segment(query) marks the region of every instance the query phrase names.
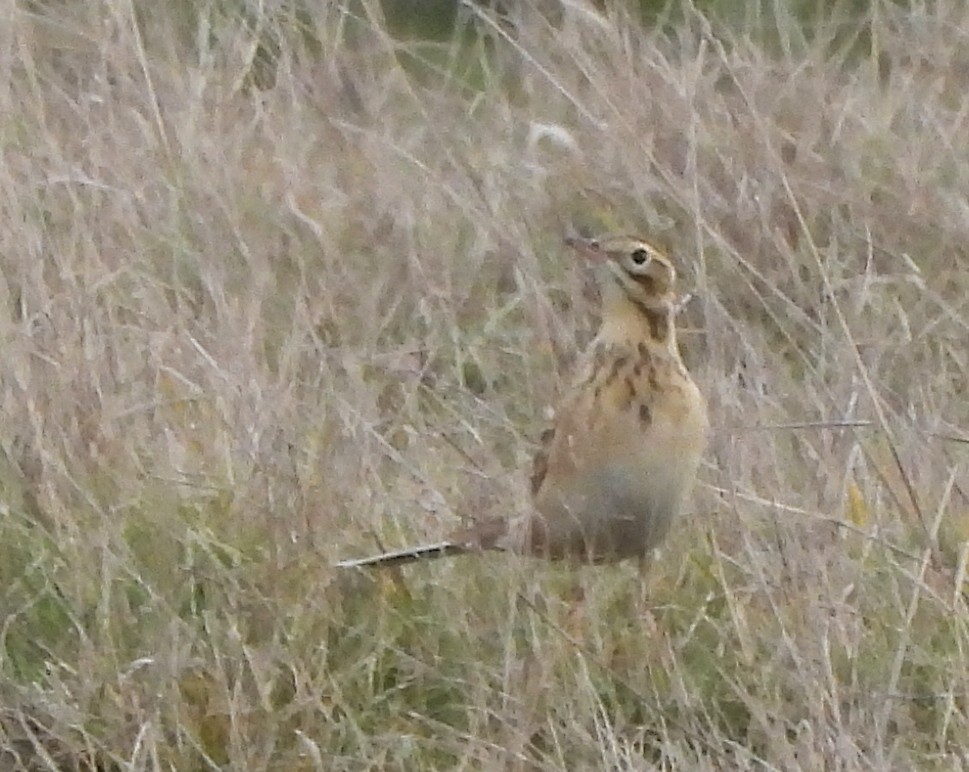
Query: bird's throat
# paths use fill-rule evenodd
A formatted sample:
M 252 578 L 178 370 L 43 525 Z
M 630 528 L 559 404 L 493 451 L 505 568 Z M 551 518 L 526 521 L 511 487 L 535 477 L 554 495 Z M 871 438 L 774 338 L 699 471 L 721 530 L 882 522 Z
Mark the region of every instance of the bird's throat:
M 646 304 L 636 301 L 619 291 L 604 293 L 601 326 L 598 337 L 609 342 L 637 344 L 644 341 L 650 348 L 658 348 L 675 354 L 677 350 L 675 336 L 673 301 L 657 297 L 655 303 Z

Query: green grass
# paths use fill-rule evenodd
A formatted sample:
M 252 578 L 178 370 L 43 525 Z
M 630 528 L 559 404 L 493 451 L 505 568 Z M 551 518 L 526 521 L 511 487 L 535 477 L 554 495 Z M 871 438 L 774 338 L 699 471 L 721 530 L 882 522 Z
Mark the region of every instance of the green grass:
M 7 769 L 955 769 L 969 755 L 969 616 L 965 602 L 969 531 L 967 341 L 969 153 L 966 11 L 959 2 L 843 4 L 814 19 L 801 4 L 774 4 L 738 18 L 713 5 L 602 11 L 476 11 L 457 34 L 407 27 L 373 2 L 290 9 L 265 18 L 231 3 L 141 8 L 106 1 L 14 7 L 0 40 L 15 56 L 0 59 L 0 346 L 0 767 Z M 519 510 L 535 440 L 596 317 L 588 278 L 560 246 L 569 228 L 644 232 L 669 247 L 695 300 L 683 318 L 684 354 L 709 400 L 715 429 L 691 506 L 645 575 L 632 565 L 577 570 L 493 554 L 370 576 L 333 569 L 336 559 L 441 536 L 464 520 Z

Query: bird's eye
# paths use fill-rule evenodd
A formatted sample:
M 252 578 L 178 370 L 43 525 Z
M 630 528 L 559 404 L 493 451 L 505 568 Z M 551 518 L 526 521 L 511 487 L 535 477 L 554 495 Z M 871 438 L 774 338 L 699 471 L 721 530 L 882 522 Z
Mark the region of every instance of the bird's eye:
M 631 257 L 632 260 L 635 265 L 640 266 L 646 263 L 649 258 L 648 252 L 645 249 L 639 248 L 632 252 Z

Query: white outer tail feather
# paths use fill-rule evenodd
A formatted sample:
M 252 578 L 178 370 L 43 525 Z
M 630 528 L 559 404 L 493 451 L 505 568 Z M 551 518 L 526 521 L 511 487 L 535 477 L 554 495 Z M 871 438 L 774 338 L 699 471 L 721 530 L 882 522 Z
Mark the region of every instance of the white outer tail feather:
M 417 546 L 389 552 L 363 558 L 341 560 L 335 564 L 337 568 L 356 568 L 389 567 L 404 565 L 410 563 L 467 553 L 469 549 L 465 546 L 457 543 L 445 541 L 439 543 Z

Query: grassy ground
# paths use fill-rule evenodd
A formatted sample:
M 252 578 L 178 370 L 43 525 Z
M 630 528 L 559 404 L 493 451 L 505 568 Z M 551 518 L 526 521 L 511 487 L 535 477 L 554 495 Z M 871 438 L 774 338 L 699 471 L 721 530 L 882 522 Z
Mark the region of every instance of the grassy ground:
M 4 769 L 543 769 L 969 769 L 969 443 L 969 337 L 969 8 L 955 0 L 897 6 L 879 1 L 858 29 L 829 18 L 811 27 L 748 18 L 726 29 L 686 7 L 661 32 L 575 2 L 549 17 L 524 9 L 511 19 L 473 18 L 485 38 L 430 44 L 391 39 L 373 2 L 242 20 L 226 5 L 10 2 L 0 32 L 0 766 Z M 684 353 L 710 401 L 715 430 L 690 510 L 644 578 L 633 565 L 567 570 L 500 555 L 438 563 L 374 577 L 334 571 L 333 560 L 441 535 L 464 519 L 520 509 L 526 468 L 544 418 L 595 318 L 587 277 L 560 245 L 571 227 L 642 232 L 669 246 L 698 298 L 685 316 Z M 844 429 L 802 425 L 830 421 L 869 422 Z

